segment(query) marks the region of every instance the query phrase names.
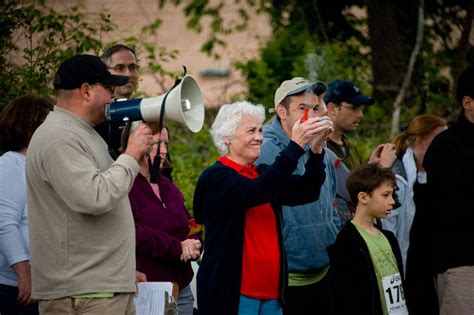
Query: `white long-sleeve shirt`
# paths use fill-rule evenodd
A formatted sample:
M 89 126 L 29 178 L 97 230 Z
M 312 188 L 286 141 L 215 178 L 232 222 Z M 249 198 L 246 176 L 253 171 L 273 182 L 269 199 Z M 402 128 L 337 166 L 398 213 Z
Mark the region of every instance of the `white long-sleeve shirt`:
M 11 265 L 21 261 L 30 261 L 28 233 L 28 213 L 26 201 L 25 162 L 25 156 L 16 152 L 9 151 L 3 154 L 0 158 L 0 283 L 5 285 L 18 286 L 18 278 Z
M 398 240 L 402 256 L 404 270 L 406 270 L 406 265 L 407 253 L 409 245 L 409 236 L 416 209 L 413 197 L 414 196 L 413 187 L 417 179 L 417 170 L 413 152 L 411 148 L 408 147 L 402 158 L 402 162 L 406 174 L 406 178 L 400 174 L 396 174 L 396 184 L 399 189 L 397 193 L 400 199 L 401 206 L 399 208 L 393 209 L 387 218 L 382 221 L 383 228 L 393 232 Z

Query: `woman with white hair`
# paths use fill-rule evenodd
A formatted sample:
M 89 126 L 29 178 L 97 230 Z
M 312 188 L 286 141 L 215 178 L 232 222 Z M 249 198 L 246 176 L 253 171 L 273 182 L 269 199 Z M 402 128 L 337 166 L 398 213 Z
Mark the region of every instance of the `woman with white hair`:
M 197 280 L 198 312 L 205 315 L 222 314 L 232 315 L 237 314 L 281 314 L 282 292 L 287 284 L 286 262 L 282 244 L 281 225 L 281 205 L 294 205 L 307 203 L 316 200 L 319 196 L 320 188 L 325 179 L 323 159 L 324 152 L 323 147 L 326 133 L 332 131 L 332 123 L 328 120 L 320 121 L 316 118 L 310 118 L 305 122 L 297 121 L 292 130 L 292 140 L 271 165 L 261 165 L 257 168 L 254 163 L 260 155 L 260 147 L 263 141 L 262 126 L 265 118 L 264 107 L 244 101 L 222 106 L 211 128 L 213 140 L 221 155 L 217 162 L 203 172 L 198 181 L 194 197 L 194 212 L 196 220 L 205 225 L 206 235 L 204 245 L 205 251 L 198 271 Z M 302 175 L 292 175 L 296 168 L 298 159 L 306 152 L 302 148 L 311 143 L 311 153 L 306 165 L 306 172 Z

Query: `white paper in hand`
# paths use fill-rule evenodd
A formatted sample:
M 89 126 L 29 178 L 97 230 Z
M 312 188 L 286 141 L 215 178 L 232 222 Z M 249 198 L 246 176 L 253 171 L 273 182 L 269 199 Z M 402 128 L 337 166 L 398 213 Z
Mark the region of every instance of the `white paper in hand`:
M 138 293 L 135 299 L 136 314 L 141 315 L 164 314 L 165 310 L 166 303 L 165 296 L 169 297 L 168 303 L 171 303 L 173 299 L 172 295 L 173 289 L 173 284 L 170 282 L 142 282 L 138 284 Z M 166 291 L 169 294 L 165 294 Z

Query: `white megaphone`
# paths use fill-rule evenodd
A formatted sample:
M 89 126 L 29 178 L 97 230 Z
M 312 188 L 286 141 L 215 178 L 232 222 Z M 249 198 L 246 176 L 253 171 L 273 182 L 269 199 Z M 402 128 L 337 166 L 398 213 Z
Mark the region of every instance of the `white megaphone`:
M 201 91 L 196 81 L 193 77 L 187 75 L 182 78 L 180 83 L 169 92 L 159 96 L 147 98 L 117 100 L 111 103 L 106 106 L 106 115 L 108 123 L 119 124 L 127 120 L 131 122 L 137 121 L 154 122 L 159 122 L 161 115 L 161 108 L 166 95 L 164 114 L 164 120 L 170 120 L 185 124 L 191 131 L 196 133 L 201 130 L 204 122 L 204 106 Z

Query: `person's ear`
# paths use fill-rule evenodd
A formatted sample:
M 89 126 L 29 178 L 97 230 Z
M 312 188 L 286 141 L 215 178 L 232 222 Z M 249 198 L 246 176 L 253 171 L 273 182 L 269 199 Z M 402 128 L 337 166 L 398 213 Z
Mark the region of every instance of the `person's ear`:
M 464 109 L 467 110 L 474 110 L 474 99 L 469 96 L 464 96 L 462 100 L 462 104 Z
M 224 140 L 224 144 L 227 146 L 230 146 L 231 142 L 232 139 L 230 137 L 226 137 Z
M 287 111 L 285 107 L 283 105 L 279 104 L 276 108 L 276 113 L 280 119 L 281 121 L 286 120 L 287 116 Z
M 424 143 L 424 142 L 423 138 L 418 136 L 418 137 L 415 138 L 415 144 L 419 146 L 423 147 Z
M 92 96 L 93 90 L 92 92 L 92 87 L 90 84 L 86 83 L 83 83 L 79 89 L 79 92 L 82 97 L 87 100 L 90 100 Z
M 368 194 L 365 192 L 359 192 L 357 196 L 358 198 L 358 202 L 364 205 L 367 204 L 369 198 L 369 194 Z
M 327 102 L 329 103 L 326 103 L 327 112 L 327 116 L 331 117 L 330 118 L 335 116 L 336 114 L 336 107 L 337 107 L 335 103 L 331 102 Z

